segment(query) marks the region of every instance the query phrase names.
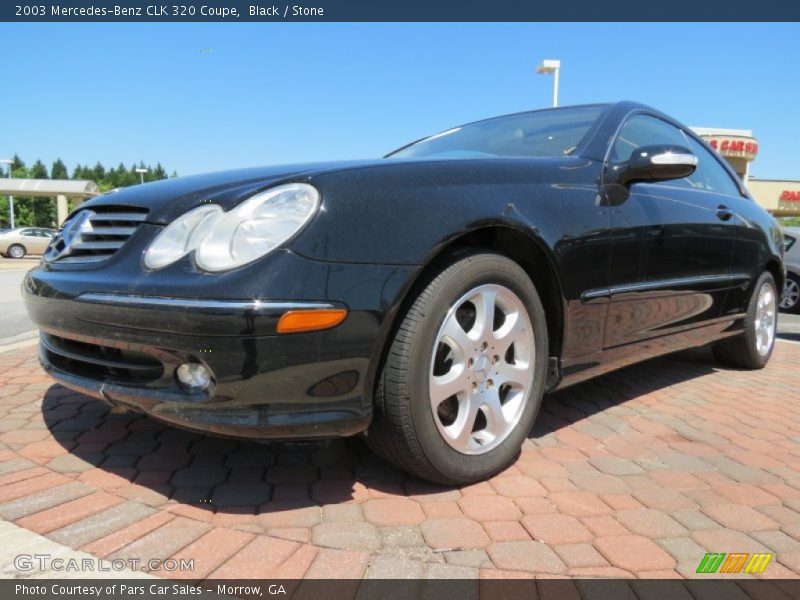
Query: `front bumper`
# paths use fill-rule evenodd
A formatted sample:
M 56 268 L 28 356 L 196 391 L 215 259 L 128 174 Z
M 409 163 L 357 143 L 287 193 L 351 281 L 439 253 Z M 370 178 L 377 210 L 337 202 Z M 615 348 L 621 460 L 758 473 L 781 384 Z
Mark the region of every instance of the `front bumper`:
M 44 369 L 63 385 L 115 405 L 139 411 L 183 428 L 217 434 L 258 439 L 333 437 L 353 435 L 365 429 L 371 418 L 371 380 L 387 327 L 387 318 L 415 273 L 415 268 L 373 265 L 333 264 L 311 261 L 287 252 L 277 258 L 273 267 L 311 275 L 339 292 L 293 301 L 185 298 L 172 283 L 170 295 L 151 286 L 144 295 L 136 284 L 120 285 L 120 279 L 82 271 L 60 272 L 41 267 L 30 272 L 22 287 L 28 312 L 41 329 L 40 359 Z M 278 336 L 276 322 L 285 311 L 322 306 L 349 308 L 346 320 L 334 329 Z M 213 375 L 213 384 L 206 390 L 187 391 L 177 380 L 175 370 L 185 362 L 204 364 Z M 287 290 L 275 291 L 275 297 L 286 298 Z M 237 291 L 234 285 L 228 293 L 235 297 Z

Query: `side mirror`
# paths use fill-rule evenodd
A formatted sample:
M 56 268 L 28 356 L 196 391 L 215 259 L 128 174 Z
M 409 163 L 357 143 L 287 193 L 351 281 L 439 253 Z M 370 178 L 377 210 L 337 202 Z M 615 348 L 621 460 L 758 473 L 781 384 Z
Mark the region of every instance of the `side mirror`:
M 611 170 L 618 184 L 627 185 L 638 182 L 649 181 L 653 182 L 684 178 L 692 174 L 698 165 L 698 159 L 690 150 L 684 147 L 675 145 L 652 145 L 639 147 L 633 151 L 629 160 L 612 166 Z

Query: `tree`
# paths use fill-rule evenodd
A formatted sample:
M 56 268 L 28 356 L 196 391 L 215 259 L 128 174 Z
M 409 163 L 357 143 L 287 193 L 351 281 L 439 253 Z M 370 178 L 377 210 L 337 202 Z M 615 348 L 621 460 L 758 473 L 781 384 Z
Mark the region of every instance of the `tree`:
M 166 179 L 167 175 L 163 167 L 159 161 L 155 167 L 156 168 L 152 170 L 153 180 L 159 180 Z
M 54 226 L 56 221 L 56 208 L 52 198 L 20 196 L 15 198 L 15 224 L 48 227 Z M 23 161 L 16 157 L 16 162 L 18 166 L 15 170 L 15 176 L 34 179 L 49 179 L 49 174 L 47 168 L 41 160 L 37 160 L 31 167 L 26 168 Z
M 72 177 L 63 161 L 59 158 L 53 162 L 49 175 L 46 165 L 39 159 L 31 167 L 27 167 L 25 162 L 16 153 L 10 166 L 12 177 L 44 179 L 49 177 L 57 179 L 89 180 L 95 182 L 103 193 L 113 188 L 139 184 L 140 177 L 135 168 L 147 169 L 144 179 L 148 182 L 167 178 L 167 172 L 159 161 L 154 168 L 141 161 L 128 169 L 122 161 L 116 168 L 106 169 L 99 160 L 93 167 L 77 164 L 72 172 Z M 15 198 L 15 225 L 20 226 L 56 226 L 56 204 L 54 198 L 22 198 Z M 0 200 L 0 227 L 8 227 L 8 198 L 3 196 Z M 75 208 L 74 200 L 70 200 L 69 205 L 70 211 Z M 173 171 L 171 177 L 177 177 L 177 173 Z M 0 174 L 7 175 L 0 168 Z
M 91 174 L 91 180 L 99 184 L 99 183 L 105 179 L 106 175 L 104 166 L 98 161 L 92 169 Z
M 46 166 L 42 162 L 42 161 L 37 159 L 33 166 L 30 168 L 29 173 L 30 177 L 36 179 L 48 179 L 49 175 Z
M 14 198 L 15 226 L 17 227 L 29 225 L 35 225 L 35 214 L 29 198 L 19 197 Z
M 137 168 L 145 168 L 140 160 L 140 166 L 133 163 L 126 177 L 126 185 L 134 185 L 140 182 L 140 175 L 136 171 Z M 143 180 L 147 181 L 146 176 Z M 149 175 L 146 172 L 145 176 Z
M 800 217 L 783 217 L 778 219 L 779 223 L 782 227 L 793 227 L 800 226 Z
M 25 164 L 17 154 L 15 153 L 13 157 L 11 166 L 12 172 L 12 176 L 16 176 L 15 173 L 16 171 L 21 170 L 25 168 Z
M 69 179 L 68 172 L 66 166 L 59 157 L 53 164 L 51 168 L 51 175 L 52 179 Z

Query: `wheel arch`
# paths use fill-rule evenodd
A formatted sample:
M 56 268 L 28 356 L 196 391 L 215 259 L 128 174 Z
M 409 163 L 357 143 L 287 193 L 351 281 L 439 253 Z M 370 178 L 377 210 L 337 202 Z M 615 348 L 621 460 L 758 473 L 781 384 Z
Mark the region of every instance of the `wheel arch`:
M 775 259 L 771 259 L 767 264 L 764 270 L 771 273 L 775 281 L 779 295 L 782 291 L 786 275 L 780 263 Z
M 404 291 L 401 298 L 387 316 L 383 332 L 372 360 L 364 391 L 373 397 L 378 374 L 395 333 L 410 304 L 422 289 L 431 281 L 443 266 L 460 254 L 476 250 L 484 250 L 498 253 L 514 261 L 522 267 L 534 283 L 544 308 L 548 331 L 548 357 L 561 357 L 565 306 L 561 283 L 556 270 L 554 261 L 544 241 L 507 225 L 487 225 L 466 232 L 436 248 L 426 260 L 424 266 Z

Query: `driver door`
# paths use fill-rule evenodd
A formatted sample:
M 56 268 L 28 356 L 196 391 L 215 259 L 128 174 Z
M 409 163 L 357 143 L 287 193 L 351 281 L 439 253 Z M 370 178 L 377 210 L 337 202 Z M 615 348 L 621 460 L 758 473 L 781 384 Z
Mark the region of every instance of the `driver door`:
M 720 317 L 727 294 L 732 285 L 730 272 L 735 240 L 735 219 L 720 210 L 720 197 L 706 192 L 700 167 L 692 175 L 683 179 L 660 182 L 642 182 L 630 184 L 622 200 L 611 207 L 611 262 L 609 304 L 604 340 L 604 348 L 612 348 L 689 329 Z M 689 141 L 681 129 L 653 115 L 637 112 L 624 123 L 613 144 L 610 159 L 614 164 L 626 161 L 637 147 L 658 144 L 672 144 L 690 148 Z

